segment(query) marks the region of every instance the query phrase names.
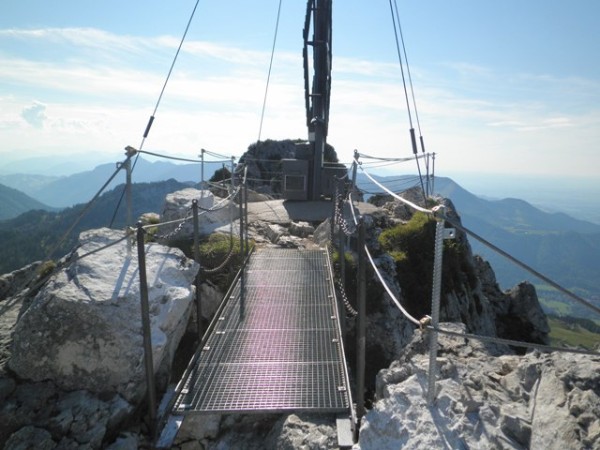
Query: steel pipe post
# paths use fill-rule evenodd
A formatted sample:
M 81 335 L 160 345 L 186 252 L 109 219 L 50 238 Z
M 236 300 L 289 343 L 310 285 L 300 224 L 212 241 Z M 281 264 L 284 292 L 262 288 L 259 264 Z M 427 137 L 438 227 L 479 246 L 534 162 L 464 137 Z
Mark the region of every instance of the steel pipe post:
M 359 422 L 365 412 L 364 400 L 365 378 L 366 336 L 366 257 L 364 248 L 365 246 L 365 228 L 363 218 L 360 217 L 358 227 L 358 253 L 359 257 L 358 264 L 358 306 L 357 329 L 357 415 Z
M 152 352 L 152 344 L 147 281 L 144 239 L 144 230 L 141 222 L 137 222 L 137 242 L 141 305 L 142 327 L 144 350 L 144 357 L 147 388 L 148 412 L 151 434 L 154 440 L 156 436 L 156 426 L 157 406 L 153 359 Z
M 198 207 L 198 203 L 197 199 L 192 200 L 193 222 L 193 250 L 194 260 L 200 265 L 199 246 L 199 228 Z M 202 323 L 201 292 L 201 278 L 200 272 L 196 275 L 195 282 L 196 307 L 197 321 L 197 328 L 198 342 L 201 341 L 203 333 Z
M 431 325 L 435 330 L 431 330 L 430 339 L 429 366 L 427 400 L 428 405 L 431 406 L 435 399 L 435 382 L 437 375 L 437 361 L 438 339 L 438 334 L 436 330 L 438 328 L 439 322 L 440 299 L 441 293 L 442 271 L 443 246 L 444 234 L 444 220 L 438 220 L 436 226 L 435 240 L 434 259 L 433 284 L 432 293 L 432 306 Z

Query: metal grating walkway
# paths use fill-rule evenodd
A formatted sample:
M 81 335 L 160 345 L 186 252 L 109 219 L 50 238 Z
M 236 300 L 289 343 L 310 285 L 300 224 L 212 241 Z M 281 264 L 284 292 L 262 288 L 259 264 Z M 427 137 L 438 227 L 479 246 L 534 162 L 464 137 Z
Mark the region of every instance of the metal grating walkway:
M 173 410 L 179 413 L 272 411 L 303 410 L 340 412 L 349 410 L 350 406 L 345 360 L 341 343 L 337 310 L 327 254 L 323 250 L 263 249 L 253 255 L 218 316 L 214 320 L 204 346 L 192 361 Z

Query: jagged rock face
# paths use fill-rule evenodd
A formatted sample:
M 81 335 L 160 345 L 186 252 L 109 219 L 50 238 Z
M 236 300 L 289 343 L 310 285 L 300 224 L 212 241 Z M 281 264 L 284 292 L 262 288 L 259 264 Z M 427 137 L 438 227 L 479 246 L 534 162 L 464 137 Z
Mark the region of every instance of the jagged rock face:
M 326 414 L 300 414 L 278 415 L 274 414 L 246 415 L 235 414 L 222 416 L 216 415 L 188 416 L 182 425 L 172 449 L 176 450 L 201 449 L 259 450 L 268 449 L 286 450 L 303 449 L 332 449 L 337 448 L 337 433 L 335 425 L 335 416 Z
M 534 286 L 527 282 L 523 282 L 506 292 L 502 292 L 497 284 L 494 272 L 489 263 L 477 255 L 473 258 L 476 272 L 481 283 L 482 290 L 493 310 L 496 330 L 496 335 L 503 338 L 533 343 L 550 344 L 549 334 L 550 330 L 547 319 L 539 302 Z
M 439 335 L 440 349 L 437 360 L 439 369 L 436 387 L 436 399 L 432 407 L 428 407 L 426 401 L 427 374 L 429 369 L 428 338 L 417 331 L 412 342 L 405 350 L 400 360 L 394 362 L 390 368 L 381 371 L 377 380 L 377 402 L 364 418 L 361 428 L 359 449 L 486 448 L 537 449 L 600 448 L 600 358 L 563 353 L 542 354 L 535 352 L 522 356 L 509 355 L 493 357 L 480 342 Z M 464 333 L 466 327 L 456 324 L 442 324 L 442 328 Z
M 8 449 L 31 448 L 78 448 L 97 449 L 104 448 L 107 441 L 114 439 L 119 429 L 134 411 L 134 407 L 117 394 L 103 394 L 103 400 L 85 391 L 63 392 L 49 381 L 39 383 L 19 385 L 10 395 L 3 399 L 0 411 L 0 447 Z
M 192 201 L 197 199 L 199 208 L 198 214 L 199 235 L 204 236 L 209 235 L 219 228 L 230 224 L 232 220 L 239 218 L 239 210 L 232 202 L 224 202 L 221 198 L 214 196 L 212 192 L 205 190 L 201 191 L 193 188 L 188 188 L 167 195 L 161 216 L 161 222 L 168 222 L 188 218 L 185 222 L 163 226 L 158 229 L 157 235 L 163 242 L 178 239 L 193 239 Z M 203 210 L 215 208 L 215 210 L 208 213 Z
M 84 258 L 76 259 L 52 277 L 46 286 L 39 292 L 18 322 L 14 332 L 12 354 L 8 366 L 21 378 L 35 381 L 52 380 L 59 386 L 68 390 L 84 389 L 98 393 L 109 391 L 119 393 L 128 400 L 134 402 L 144 393 L 145 379 L 144 373 L 138 266 L 135 249 L 132 256 L 128 256 L 126 241 Z M 154 367 L 156 371 L 167 372 L 176 348 L 185 330 L 192 306 L 193 292 L 192 284 L 198 269 L 197 264 L 187 259 L 179 250 L 156 244 L 149 244 L 145 246 Z M 80 238 L 81 246 L 75 251 L 75 258 L 123 237 L 122 232 L 106 229 L 83 232 Z
M 36 279 L 36 271 L 39 267 L 41 263 L 39 262 L 35 262 L 22 268 L 7 274 L 1 275 L 0 278 L 0 301 L 18 294 L 20 290 L 24 288 L 34 280 Z
M 548 343 L 549 327 L 533 286 L 528 283 L 523 283 L 508 293 L 501 292 L 496 281 L 495 274 L 488 263 L 473 253 L 465 232 L 457 228 L 452 244 L 459 247 L 462 255 L 462 261 L 453 261 L 453 266 L 460 265 L 459 271 L 455 266 L 452 271 L 455 275 L 452 280 L 442 279 L 444 285 L 451 284 L 451 289 L 445 289 L 441 300 L 440 315 L 442 321 L 466 323 L 468 331 L 474 333 L 536 343 Z M 395 200 L 382 206 L 393 218 L 403 221 L 410 220 L 413 212 L 400 201 Z M 445 213 L 452 221 L 460 224 L 461 220 L 452 202 L 447 199 L 439 199 L 444 208 Z M 422 196 L 420 189 L 414 188 L 401 195 L 416 204 Z M 449 258 L 446 252 L 444 258 Z

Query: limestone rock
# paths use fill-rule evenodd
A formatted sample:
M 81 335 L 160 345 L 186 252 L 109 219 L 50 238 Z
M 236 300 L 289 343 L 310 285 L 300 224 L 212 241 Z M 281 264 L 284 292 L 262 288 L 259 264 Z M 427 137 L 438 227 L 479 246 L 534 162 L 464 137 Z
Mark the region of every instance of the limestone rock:
M 509 300 L 508 313 L 511 317 L 511 320 L 523 328 L 522 333 L 518 333 L 514 338 L 521 340 L 527 340 L 530 342 L 546 344 L 550 343 L 549 336 L 550 328 L 548 324 L 547 318 L 538 300 L 537 294 L 534 286 L 527 282 L 523 282 L 508 291 L 507 295 Z
M 269 240 L 274 244 L 278 242 L 281 237 L 289 234 L 286 228 L 276 224 L 268 224 L 266 228 L 266 235 Z
M 313 234 L 315 230 L 313 226 L 306 222 L 293 222 L 290 226 L 289 232 L 293 235 L 301 238 L 305 238 Z
M 334 421 L 327 415 L 316 415 L 302 414 L 300 415 L 292 414 L 284 417 L 276 423 L 266 441 L 268 448 L 272 448 L 280 450 L 286 450 L 305 449 L 309 450 L 330 449 L 337 448 L 337 432 Z
M 261 141 L 250 145 L 248 149 L 238 161 L 247 168 L 248 185 L 254 190 L 266 194 L 280 194 L 282 191 L 282 170 L 281 159 L 298 158 L 308 159 L 310 144 L 305 141 L 287 139 L 278 141 L 272 140 Z M 326 144 L 323 157 L 326 162 L 337 162 L 337 154 L 331 145 Z
M 118 437 L 113 443 L 105 448 L 108 450 L 138 450 L 140 447 L 139 437 L 132 433 L 124 433 Z
M 21 378 L 35 381 L 51 379 L 66 390 L 84 389 L 98 393 L 107 391 L 121 393 L 127 400 L 135 400 L 143 394 L 145 384 L 140 304 L 140 294 L 137 257 L 128 255 L 125 241 L 84 258 L 73 260 L 70 265 L 53 276 L 19 320 L 14 333 L 13 347 L 9 366 Z M 180 250 L 149 243 L 146 247 L 146 259 L 154 368 L 169 367 L 177 345 L 185 330 L 191 309 L 193 294 L 192 284 L 198 269 L 197 264 L 185 258 Z M 75 258 L 119 239 L 123 236 L 121 232 L 107 229 L 101 229 L 82 233 Z
M 184 448 L 184 445 L 196 441 L 200 441 L 206 439 L 214 439 L 218 436 L 221 419 L 221 415 L 217 414 L 208 414 L 204 415 L 191 415 L 185 418 L 177 434 L 176 439 L 174 444 Z
M 199 208 L 198 222 L 199 226 L 199 234 L 204 236 L 209 235 L 217 229 L 230 224 L 232 220 L 239 218 L 239 208 L 233 203 L 215 196 L 208 190 L 199 190 L 192 188 L 188 188 L 167 195 L 161 217 L 161 222 L 168 222 L 188 218 L 185 222 L 162 226 L 158 230 L 157 236 L 163 240 L 168 241 L 174 239 L 192 239 L 193 237 L 192 201 L 197 199 Z M 206 209 L 215 209 L 207 213 Z
M 23 441 L 27 436 L 44 441 L 43 436 L 50 436 L 52 441 L 59 444 L 58 448 L 89 448 L 98 449 L 103 447 L 106 439 L 117 434 L 120 427 L 130 419 L 135 408 L 117 394 L 102 393 L 103 399 L 86 391 L 63 392 L 53 383 L 45 381 L 41 383 L 19 384 L 13 392 L 3 400 L 0 410 L 0 449 L 7 442 L 16 440 Z M 36 429 L 32 429 L 32 424 Z
M 36 279 L 36 271 L 39 267 L 41 263 L 39 262 L 35 262 L 22 268 L 7 274 L 0 275 L 0 301 L 2 301 L 9 297 L 15 296 L 17 294 L 29 284 Z
M 331 238 L 331 219 L 328 218 L 318 225 L 313 234 L 313 242 L 321 247 L 325 247 L 329 242 Z
M 508 339 L 544 344 L 549 344 L 549 334 L 550 330 L 547 320 L 537 296 L 534 286 L 527 282 L 523 282 L 506 292 L 501 291 L 496 280 L 494 272 L 489 263 L 477 255 L 473 259 L 476 273 L 479 280 L 482 293 L 493 310 L 493 314 L 497 336 Z
M 543 354 L 532 352 L 524 356 L 510 355 L 493 357 L 480 342 L 439 335 L 440 348 L 437 361 L 439 370 L 436 385 L 436 399 L 431 407 L 427 406 L 426 397 L 427 377 L 429 365 L 427 338 L 419 330 L 399 360 L 380 372 L 377 381 L 377 401 L 362 422 L 358 449 L 485 448 L 535 449 L 600 448 L 600 358 L 566 353 Z M 466 331 L 465 325 L 444 323 L 440 327 L 459 332 Z
M 200 285 L 201 295 L 201 314 L 204 319 L 209 320 L 211 319 L 218 308 L 223 298 L 224 293 L 218 290 L 216 286 L 212 283 L 207 280 Z
M 50 450 L 54 449 L 57 445 L 55 441 L 53 441 L 49 432 L 43 429 L 37 428 L 33 426 L 25 426 L 17 432 L 12 435 L 7 442 L 4 448 L 6 450 L 25 450 L 29 449 Z

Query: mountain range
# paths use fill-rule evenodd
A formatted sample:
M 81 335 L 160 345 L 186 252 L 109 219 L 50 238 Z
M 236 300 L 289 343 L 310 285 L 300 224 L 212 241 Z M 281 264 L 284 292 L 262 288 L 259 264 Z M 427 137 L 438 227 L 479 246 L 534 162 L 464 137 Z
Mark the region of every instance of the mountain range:
M 566 214 L 543 211 L 522 200 L 510 198 L 497 200 L 484 199 L 471 193 L 449 178 L 435 177 L 434 192 L 452 200 L 458 211 L 464 226 L 567 288 L 575 290 L 582 295 L 600 302 L 600 265 L 597 260 L 600 253 L 600 225 L 574 218 Z M 59 237 L 83 210 L 84 205 L 116 170 L 116 164 L 103 164 L 90 171 L 59 177 L 36 175 L 1 175 L 0 182 L 11 186 L 0 186 L 0 273 L 10 271 L 36 259 L 43 258 L 54 240 Z M 174 164 L 170 162 L 150 162 L 139 158 L 134 171 L 135 215 L 150 211 L 160 211 L 165 194 L 200 180 L 200 166 L 196 164 Z M 470 239 L 473 251 L 480 254 L 492 264 L 501 287 L 508 288 L 524 280 L 529 280 L 544 290 L 536 279 L 474 239 Z M 97 204 L 75 230 L 76 234 L 85 228 L 124 224 L 124 210 L 111 219 L 122 192 L 122 187 L 117 187 L 101 196 Z M 546 305 L 551 305 L 550 312 L 560 314 L 583 315 L 584 311 L 574 305 L 568 305 L 551 290 L 545 290 Z M 419 183 L 414 176 L 375 177 L 392 190 L 397 192 Z M 366 192 L 375 193 L 381 190 L 360 173 L 356 183 Z M 75 241 L 75 234 L 59 250 L 64 254 Z M 117 175 L 108 189 L 124 181 L 124 173 Z M 220 166 L 212 165 L 205 172 L 205 180 Z M 61 206 L 65 208 L 58 212 L 51 210 Z M 15 189 L 22 187 L 23 193 Z
M 124 185 L 121 185 L 101 195 L 93 205 L 86 211 L 86 204 L 79 204 L 58 212 L 39 210 L 31 210 L 9 220 L 0 221 L 0 274 L 15 270 L 37 260 L 56 259 L 68 253 L 74 246 L 80 232 L 88 229 L 104 227 L 123 228 L 126 222 L 126 210 L 123 198 Z M 171 180 L 149 183 L 136 183 L 132 185 L 132 215 L 135 219 L 145 212 L 161 212 L 166 194 L 191 186 L 189 184 Z M 65 233 L 81 218 L 81 219 L 69 234 Z
M 52 208 L 64 208 L 89 201 L 97 192 L 102 185 L 113 175 L 117 168 L 117 163 L 97 165 L 94 169 L 65 176 L 57 176 L 22 174 L 8 174 L 0 175 L 0 184 L 16 189 Z M 186 164 L 178 164 L 162 161 L 151 162 L 143 158 L 133 158 L 134 166 L 132 177 L 134 183 L 154 182 L 174 179 L 184 182 L 192 181 L 199 182 L 201 177 L 201 165 L 192 163 Z M 125 182 L 125 171 L 121 170 L 107 187 L 107 189 L 112 189 Z M 221 164 L 212 164 L 206 163 L 204 171 L 206 181 L 210 178 L 216 170 L 221 168 Z
M 50 207 L 18 190 L 9 187 L 4 185 L 0 184 L 0 221 L 19 216 L 21 214 L 31 210 L 51 210 Z
M 484 199 L 469 192 L 449 178 L 435 177 L 434 193 L 452 200 L 464 226 L 483 238 L 561 285 L 592 301 L 600 303 L 600 225 L 574 218 L 566 214 L 545 212 L 520 199 L 509 198 L 497 200 Z M 495 271 L 497 280 L 502 288 L 507 289 L 524 280 L 530 281 L 535 285 L 547 311 L 554 314 L 587 317 L 587 310 L 547 286 L 537 278 L 475 239 L 469 238 L 474 253 L 479 254 L 489 261 Z M 418 182 L 414 176 L 374 177 L 392 191 L 399 192 Z M 361 189 L 374 193 L 381 192 L 380 188 L 366 178 L 359 175 L 356 182 Z

